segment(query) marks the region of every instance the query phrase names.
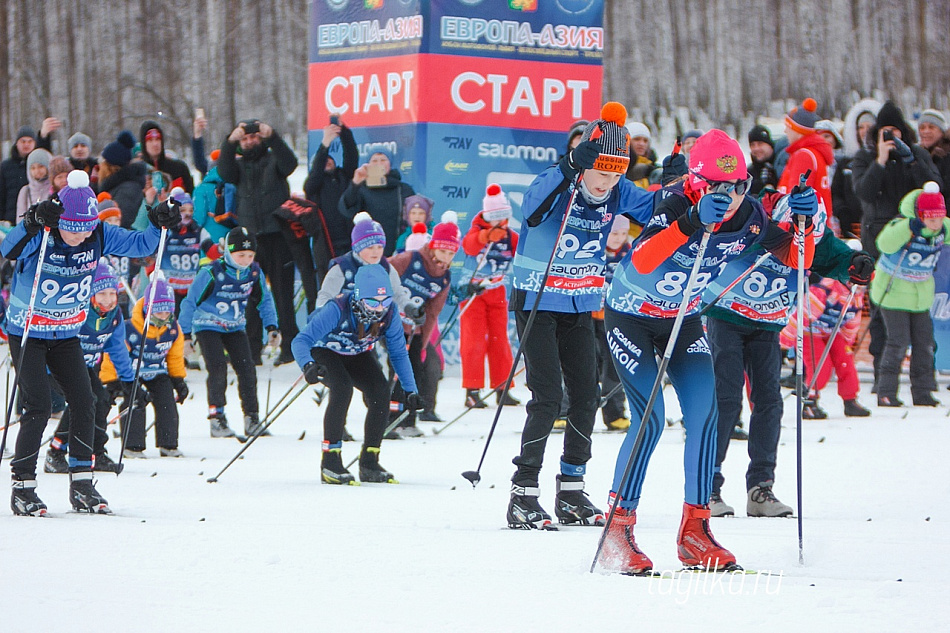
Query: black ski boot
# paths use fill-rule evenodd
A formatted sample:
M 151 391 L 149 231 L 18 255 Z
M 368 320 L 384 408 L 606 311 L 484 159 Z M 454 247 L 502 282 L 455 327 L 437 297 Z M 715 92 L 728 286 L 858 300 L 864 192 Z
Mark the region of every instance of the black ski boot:
M 513 397 L 510 392 L 504 395 L 504 400 L 502 397 L 504 390 L 499 388 L 496 392 L 496 404 L 499 406 L 521 406 L 521 401 Z
M 513 529 L 537 529 L 551 531 L 557 531 L 557 527 L 553 523 L 550 516 L 543 509 L 540 505 L 538 499 L 540 491 L 537 485 L 531 486 L 520 486 L 513 483 L 511 488 L 510 499 L 507 514 L 508 528 Z
M 379 462 L 380 447 L 368 447 L 364 446 L 361 453 L 359 461 L 359 475 L 361 482 L 368 483 L 390 483 L 394 484 L 398 483 L 393 474 L 382 467 Z
M 63 474 L 68 473 L 68 463 L 65 451 L 50 448 L 47 452 L 44 463 L 44 473 Z
M 605 522 L 604 512 L 595 507 L 584 491 L 584 482 L 583 477 L 570 476 L 561 474 L 556 477 L 556 499 L 555 514 L 561 524 L 573 524 L 603 526 Z
M 871 411 L 864 407 L 855 399 L 844 400 L 844 414 L 848 417 L 867 417 L 871 415 Z
M 93 471 L 102 472 L 120 473 L 124 465 L 120 466 L 109 456 L 105 450 L 100 451 L 102 452 L 94 453 L 93 466 Z
M 15 515 L 20 516 L 46 517 L 48 513 L 47 506 L 40 500 L 35 491 L 37 484 L 36 480 L 20 480 L 14 479 L 12 482 L 12 489 L 11 507 Z
M 488 406 L 481 397 L 479 390 L 475 389 L 466 389 L 465 408 L 483 409 L 488 407 Z
M 98 492 L 95 488 L 92 480 L 93 472 L 75 472 L 70 474 L 70 502 L 75 511 L 87 513 L 109 515 L 114 513 L 109 509 L 108 503 Z
M 355 478 L 343 465 L 341 455 L 341 448 L 337 447 L 324 450 L 322 455 L 321 474 L 321 481 L 326 484 L 343 485 L 359 485 Z
M 803 419 L 809 419 L 816 420 L 825 419 L 829 416 L 826 411 L 818 405 L 818 397 L 812 397 L 810 398 L 805 398 L 802 407 L 802 415 Z
M 257 413 L 247 413 L 244 417 L 245 434 L 249 437 L 258 434 L 259 430 L 263 429 L 263 426 L 259 420 Z M 271 436 L 271 432 L 264 430 L 259 433 L 259 435 L 267 437 Z

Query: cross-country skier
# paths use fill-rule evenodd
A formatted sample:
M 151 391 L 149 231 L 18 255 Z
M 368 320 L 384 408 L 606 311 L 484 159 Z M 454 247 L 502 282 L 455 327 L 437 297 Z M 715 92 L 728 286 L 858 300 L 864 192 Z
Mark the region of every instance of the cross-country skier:
M 124 337 L 124 318 L 118 306 L 118 279 L 107 259 L 103 258 L 96 269 L 91 288 L 90 309 L 87 317 L 78 334 L 84 357 L 95 402 L 95 429 L 93 453 L 94 458 L 93 471 L 116 472 L 117 467 L 106 451 L 108 416 L 112 403 L 109 391 L 100 381 L 99 372 L 104 353 L 109 354 L 115 365 L 124 392 L 128 397 L 134 375 Z M 71 415 L 71 409 L 67 406 L 45 457 L 44 473 L 68 473 L 67 451 Z
M 751 183 L 739 144 L 716 128 L 701 136 L 689 154 L 689 176 L 681 186 L 681 195 L 672 194 L 660 201 L 635 245 L 630 258 L 619 265 L 608 293 L 604 319 L 612 357 L 625 389 L 633 421 L 618 456 L 611 496 L 617 507 L 604 544 L 604 567 L 634 574 L 652 569 L 652 561 L 637 547 L 633 534 L 642 485 L 649 460 L 666 423 L 662 398 L 656 400 L 629 478 L 621 481 L 658 371 L 655 353 L 665 351 L 681 301 L 688 300 L 687 313 L 669 361 L 668 372 L 683 411 L 686 440 L 684 463 L 685 475 L 685 503 L 677 542 L 679 558 L 684 565 L 700 565 L 716 569 L 735 565 L 735 557 L 715 541 L 710 530 L 708 502 L 712 486 L 718 414 L 714 390 L 715 377 L 709 348 L 698 312 L 702 289 L 735 257 L 759 242 L 784 264 L 798 267 L 798 254 L 790 227 L 782 227 L 770 221 L 760 204 L 746 195 Z M 690 297 L 683 298 L 706 226 L 712 231 Z M 813 215 L 818 205 L 814 191 L 809 189 L 793 208 L 804 216 Z M 811 263 L 814 245 L 808 220 L 804 246 L 806 267 Z
M 536 178 L 525 192 L 521 208 L 521 232 L 514 262 L 510 309 L 514 311 L 526 365 L 526 383 L 532 394 L 522 435 L 520 454 L 512 461 L 516 465 L 507 514 L 508 527 L 526 529 L 556 529 L 539 502 L 539 478 L 546 442 L 552 430 L 562 397 L 562 374 L 571 401 L 557 483 L 556 514 L 563 523 L 601 523 L 603 514 L 584 493 L 584 476 L 591 453 L 591 437 L 599 396 L 595 338 L 591 312 L 600 308 L 605 262 L 605 242 L 616 214 L 626 214 L 642 224 L 649 219 L 654 195 L 623 178 L 630 161 L 629 136 L 624 127 L 627 112 L 621 104 L 612 101 L 603 106 L 600 118 L 587 125 L 577 146 Z M 553 250 L 554 258 L 546 285 L 529 336 L 524 338 L 525 329 Z M 562 237 L 557 239 L 565 215 L 569 214 Z M 578 172 L 577 190 L 571 189 Z
M 355 480 L 342 463 L 342 434 L 354 386 L 362 392 L 367 411 L 364 427 L 364 440 L 359 462 L 360 481 L 376 483 L 396 483 L 394 476 L 379 464 L 380 447 L 387 418 L 390 389 L 374 350 L 377 341 L 384 336 L 389 350 L 390 360 L 407 392 L 406 405 L 416 411 L 421 405 L 406 347 L 402 323 L 394 305 L 388 272 L 377 264 L 365 264 L 358 269 L 354 277 L 352 291 L 345 291 L 312 313 L 306 328 L 297 335 L 292 343 L 293 353 L 309 384 L 322 382 L 328 386 L 329 394 L 325 416 L 321 480 L 329 484 L 355 484 Z
M 13 477 L 12 509 L 16 515 L 45 516 L 48 509 L 36 493 L 36 464 L 43 433 L 51 408 L 47 370 L 63 385 L 67 402 L 72 410 L 69 441 L 70 503 L 77 511 L 110 513 L 107 503 L 94 487 L 92 477 L 95 414 L 92 391 L 78 333 L 86 319 L 94 273 L 101 255 L 143 257 L 153 254 L 159 242 L 159 227 L 174 227 L 180 216 L 177 204 L 161 203 L 149 211 L 150 224 L 145 232 L 137 232 L 99 223 L 96 199 L 84 171 L 74 170 L 69 174 L 67 185 L 53 200 L 43 201 L 30 210 L 24 220 L 9 233 L 0 247 L 0 254 L 16 262 L 5 326 L 14 358 L 21 358 L 21 345 L 26 345 L 23 361 L 17 372 L 23 410 L 14 457 L 11 462 Z M 41 268 L 28 340 L 21 341 L 38 264 Z M 48 241 L 44 261 L 38 262 L 40 248 L 44 238 Z
M 179 323 L 184 334 L 186 358 L 189 354 L 193 335 L 197 339 L 208 373 L 206 383 L 211 437 L 234 437 L 235 433 L 228 425 L 225 412 L 227 383 L 227 365 L 229 361 L 237 377 L 239 395 L 244 416 L 244 432 L 250 436 L 260 429 L 257 375 L 246 330 L 246 309 L 249 299 L 256 305 L 268 337 L 268 346 L 277 349 L 281 340 L 274 301 L 259 265 L 254 260 L 257 244 L 255 237 L 242 227 L 232 229 L 226 236 L 223 257 L 201 267 L 181 304 Z

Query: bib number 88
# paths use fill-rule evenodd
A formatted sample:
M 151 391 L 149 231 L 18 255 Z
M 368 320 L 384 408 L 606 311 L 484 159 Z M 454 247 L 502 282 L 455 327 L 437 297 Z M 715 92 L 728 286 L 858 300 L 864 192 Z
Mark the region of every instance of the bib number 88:
M 657 282 L 656 287 L 656 291 L 663 296 L 670 297 L 681 295 L 685 292 L 685 285 L 689 275 L 681 271 L 667 272 L 662 279 Z M 694 296 L 702 291 L 710 281 L 712 276 L 710 272 L 701 272 L 696 275 L 694 287 L 691 294 Z

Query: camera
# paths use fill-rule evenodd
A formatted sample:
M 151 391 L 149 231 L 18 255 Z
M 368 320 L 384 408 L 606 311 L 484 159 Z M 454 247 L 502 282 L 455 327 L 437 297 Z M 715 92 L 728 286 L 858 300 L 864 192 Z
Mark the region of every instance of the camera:
M 161 191 L 165 187 L 164 179 L 161 171 L 154 171 L 152 174 L 152 185 L 157 191 Z
M 884 141 L 893 141 L 895 137 L 892 130 L 885 130 L 883 133 L 882 137 Z
M 340 120 L 338 115 L 337 114 L 333 114 L 329 116 L 329 121 L 331 124 L 339 126 L 340 124 Z
M 244 130 L 245 134 L 254 134 L 259 133 L 260 128 L 258 122 L 254 122 L 245 124 Z

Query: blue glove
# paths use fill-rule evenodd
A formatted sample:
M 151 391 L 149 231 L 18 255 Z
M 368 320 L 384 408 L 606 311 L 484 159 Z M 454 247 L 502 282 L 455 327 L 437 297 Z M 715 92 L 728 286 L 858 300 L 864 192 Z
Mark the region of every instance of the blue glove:
M 914 163 L 915 157 L 910 147 L 899 138 L 895 136 L 892 140 L 894 144 L 896 152 L 903 162 L 907 164 Z
M 818 209 L 818 199 L 815 191 L 812 187 L 807 187 L 801 191 L 797 186 L 789 196 L 788 204 L 791 211 L 794 215 L 814 216 Z
M 729 195 L 722 193 L 710 193 L 703 196 L 699 201 L 696 207 L 700 222 L 704 225 L 715 224 L 722 221 L 729 207 L 732 203 L 732 199 Z

